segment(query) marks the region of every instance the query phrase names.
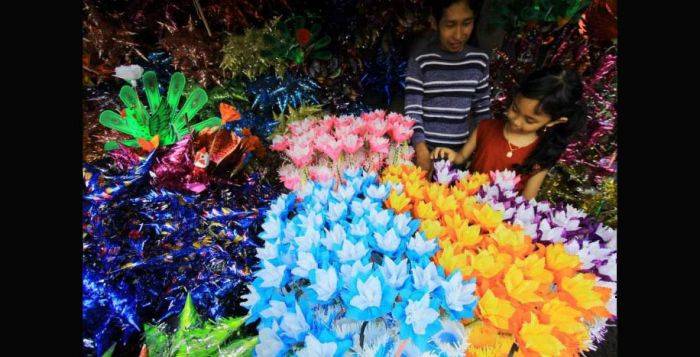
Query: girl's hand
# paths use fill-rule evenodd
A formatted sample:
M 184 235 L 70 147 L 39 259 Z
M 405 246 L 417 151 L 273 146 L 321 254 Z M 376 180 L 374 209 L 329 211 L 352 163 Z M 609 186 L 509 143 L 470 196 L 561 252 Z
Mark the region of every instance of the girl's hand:
M 431 154 L 431 159 L 435 160 L 436 159 L 445 159 L 452 162 L 456 164 L 462 164 L 464 160 L 462 156 L 457 152 L 451 149 L 443 147 L 437 147 Z

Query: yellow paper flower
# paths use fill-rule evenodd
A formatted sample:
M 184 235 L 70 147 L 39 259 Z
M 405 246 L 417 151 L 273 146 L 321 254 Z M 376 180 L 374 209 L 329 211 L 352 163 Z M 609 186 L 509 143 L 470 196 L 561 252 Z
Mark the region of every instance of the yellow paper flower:
M 572 255 L 565 251 L 564 245 L 560 243 L 546 246 L 546 264 L 547 268 L 553 271 L 560 271 L 568 269 L 576 269 L 580 265 L 580 261 L 577 255 Z
M 469 225 L 466 221 L 457 229 L 457 242 L 459 246 L 465 249 L 473 249 L 476 245 L 482 241 L 483 237 L 480 233 L 482 228 L 478 225 Z
M 489 324 L 486 324 L 482 321 L 476 321 L 467 326 L 467 340 L 469 348 L 466 353 L 466 357 L 494 357 L 507 356 L 514 342 L 514 337 L 509 334 L 500 334 L 497 329 Z
M 442 185 L 438 183 L 431 183 L 426 187 L 425 192 L 427 199 L 432 202 L 436 202 L 442 197 L 446 196 L 448 192 L 446 186 Z
M 420 201 L 415 207 L 414 214 L 417 218 L 424 220 L 436 220 L 438 216 L 436 211 L 433 208 L 432 203 Z
M 571 277 L 563 277 L 560 288 L 571 296 L 575 301 L 578 307 L 585 310 L 589 310 L 596 307 L 605 307 L 605 302 L 602 295 L 594 289 L 595 287 L 595 276 L 579 273 Z
M 585 344 L 589 337 L 587 328 L 586 327 L 581 320 L 582 316 L 581 312 L 570 306 L 565 302 L 557 298 L 555 298 L 543 304 L 542 313 L 548 319 L 548 323 L 552 325 L 557 329 L 565 334 L 572 335 L 579 343 L 579 349 Z
M 523 271 L 524 275 L 527 279 L 535 280 L 545 285 L 548 285 L 552 283 L 554 278 L 552 273 L 545 268 L 545 258 L 537 254 L 532 254 L 524 259 L 516 259 L 515 265 Z
M 502 213 L 493 209 L 489 205 L 485 204 L 480 207 L 481 208 L 471 210 L 475 218 L 480 225 L 490 231 L 496 228 L 502 222 L 503 218 Z
M 439 221 L 435 220 L 423 220 L 421 223 L 421 229 L 424 233 L 427 239 L 438 238 L 442 236 L 445 230 Z
M 497 298 L 489 288 L 481 298 L 478 303 L 478 308 L 481 315 L 484 319 L 489 321 L 494 326 L 503 330 L 509 330 L 509 320 L 516 310 L 508 300 Z
M 459 270 L 465 279 L 469 278 L 472 274 L 473 270 L 470 264 L 470 252 L 464 252 L 460 254 L 456 254 L 456 250 L 454 246 L 449 243 L 446 240 L 441 247 L 442 249 L 436 254 L 437 262 L 444 270 L 446 275 L 450 275 L 453 271 Z
M 398 194 L 393 189 L 387 201 L 388 207 L 394 210 L 398 213 L 401 213 L 406 210 L 410 208 L 409 205 L 411 200 L 403 193 Z
M 449 214 L 453 214 L 457 209 L 457 203 L 455 199 L 452 195 L 448 195 L 445 193 L 444 195 L 438 196 L 436 200 L 432 201 L 435 203 L 435 207 L 444 215 Z
M 404 191 L 410 199 L 411 198 L 414 202 L 418 201 L 422 201 L 425 197 L 424 192 L 424 186 L 422 181 L 417 181 L 413 182 L 405 182 Z
M 508 254 L 500 253 L 495 246 L 491 245 L 486 249 L 481 251 L 473 257 L 472 262 L 473 269 L 483 277 L 488 279 L 493 277 L 500 273 L 509 263 L 510 257 Z
M 517 301 L 523 304 L 544 301 L 537 293 L 540 283 L 534 280 L 526 280 L 522 271 L 516 265 L 511 265 L 504 276 L 504 284 L 509 295 L 510 296 Z
M 536 352 L 542 356 L 560 356 L 566 347 L 552 334 L 553 325 L 540 324 L 535 314 L 531 313 L 531 321 L 523 324 L 519 332 L 519 336 L 522 340 L 524 344 L 523 348 Z
M 507 228 L 504 224 L 499 224 L 496 228 L 493 234 L 491 235 L 500 247 L 508 247 L 514 252 L 521 252 L 525 249 L 527 249 L 527 243 L 523 232 Z

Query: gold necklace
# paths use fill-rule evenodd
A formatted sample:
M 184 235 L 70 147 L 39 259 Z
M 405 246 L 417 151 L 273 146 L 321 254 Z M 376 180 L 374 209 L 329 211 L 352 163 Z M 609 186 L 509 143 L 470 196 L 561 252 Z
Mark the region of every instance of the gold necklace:
M 513 156 L 513 152 L 518 149 L 520 149 L 520 147 L 516 147 L 515 150 L 511 145 L 511 144 L 507 138 L 505 131 L 504 129 L 503 135 L 504 133 L 504 138 L 508 146 L 509 150 L 506 154 L 507 159 L 508 158 L 510 158 Z

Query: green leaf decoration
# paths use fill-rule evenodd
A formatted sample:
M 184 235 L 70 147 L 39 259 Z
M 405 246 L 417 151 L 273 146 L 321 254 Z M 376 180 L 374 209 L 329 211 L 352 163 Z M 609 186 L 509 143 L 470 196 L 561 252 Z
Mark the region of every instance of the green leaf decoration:
M 253 337 L 242 339 L 237 340 L 219 351 L 221 356 L 236 357 L 252 357 L 254 349 L 257 344 L 258 344 L 259 340 L 257 336 L 253 336 Z
M 145 108 L 141 102 L 134 88 L 129 85 L 124 85 L 120 91 L 119 96 L 125 105 L 127 110 L 131 110 L 138 124 L 142 126 L 146 126 L 148 121 L 148 114 Z
M 300 64 L 303 62 L 304 57 L 304 53 L 302 49 L 298 47 L 293 50 L 293 58 L 295 62 L 295 63 Z
M 176 111 L 185 86 L 186 80 L 184 75 L 180 72 L 175 72 L 171 77 L 168 89 L 167 96 L 167 100 L 169 107 L 170 105 L 171 110 Z
M 149 131 L 151 136 L 159 135 L 163 130 L 168 129 L 170 116 L 170 111 L 168 105 L 159 105 L 155 111 L 151 116 L 149 123 Z
M 192 126 L 192 129 L 197 132 L 198 132 L 205 128 L 213 127 L 221 125 L 221 118 L 217 117 L 212 117 L 203 121 Z
M 144 74 L 142 78 L 144 90 L 147 98 L 149 108 L 157 108 L 160 106 L 161 98 L 158 85 L 156 74 L 154 71 L 149 71 Z
M 111 357 L 113 355 L 116 345 L 116 343 L 113 343 L 110 348 L 106 351 L 105 352 L 101 357 Z
M 326 35 L 314 44 L 314 47 L 317 49 L 321 49 L 325 47 L 330 44 L 331 40 L 330 36 Z

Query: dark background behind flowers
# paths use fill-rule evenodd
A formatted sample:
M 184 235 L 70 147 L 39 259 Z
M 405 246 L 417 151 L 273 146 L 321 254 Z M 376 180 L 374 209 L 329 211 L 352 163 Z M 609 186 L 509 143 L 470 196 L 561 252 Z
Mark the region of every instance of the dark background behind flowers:
M 204 119 L 218 114 L 218 104 L 223 101 L 237 106 L 243 118 L 234 125 L 249 128 L 264 141 L 276 128 L 276 118 L 318 104 L 325 112 L 354 114 L 377 108 L 402 112 L 405 69 L 409 53 L 430 38 L 427 2 L 418 0 L 329 0 L 320 4 L 304 0 L 228 1 L 85 0 L 83 8 L 83 161 L 96 164 L 105 157 L 104 142 L 123 137 L 97 123 L 99 115 L 105 109 L 121 110 L 118 92 L 124 81 L 113 76 L 116 66 L 134 64 L 156 71 L 164 89 L 174 71 L 182 71 L 189 81 L 186 91 L 201 85 L 211 98 L 200 114 Z M 228 255 L 245 255 L 247 250 L 218 242 L 211 232 L 253 240 L 267 198 L 280 189 L 276 182 L 277 154 L 272 152 L 248 166 L 237 189 L 260 196 L 259 202 L 242 202 L 237 191 L 212 189 L 206 197 L 174 198 L 167 193 L 132 190 L 133 202 L 125 199 L 110 203 L 107 210 L 91 216 L 96 204 L 86 204 L 84 259 L 103 261 L 110 256 L 115 261 L 86 266 L 89 295 L 112 301 L 83 312 L 90 325 L 85 337 L 91 355 L 121 339 L 115 355 L 135 355 L 138 346 L 138 330 L 130 334 L 112 332 L 119 324 L 140 318 L 136 325 L 168 318 L 183 306 L 185 289 L 195 289 L 195 303 L 206 318 L 232 313 L 223 304 L 232 304 L 231 295 L 237 291 L 238 282 L 222 276 L 220 266 Z M 474 42 L 491 53 L 491 74 L 493 81 L 494 115 L 501 116 L 520 76 L 541 65 L 558 63 L 578 71 L 584 77 L 588 125 L 550 174 L 538 199 L 570 203 L 614 228 L 617 221 L 616 186 L 617 66 L 617 3 L 613 0 L 574 1 L 570 0 L 487 0 L 475 5 L 481 9 Z M 140 269 L 155 272 L 162 268 L 157 259 L 165 259 L 176 244 L 195 247 L 191 253 L 173 257 L 183 277 L 194 273 L 192 280 L 202 282 L 195 287 L 178 281 L 175 271 L 156 273 L 151 280 L 135 285 L 125 283 Z M 236 227 L 217 225 L 213 212 L 225 206 L 249 220 Z M 161 226 L 174 220 L 163 212 L 177 206 L 184 232 L 181 237 Z M 153 235 L 151 240 L 132 232 L 127 242 L 114 238 L 133 230 L 146 219 L 157 233 L 142 229 L 140 235 Z M 133 263 L 119 273 L 108 288 L 100 278 L 123 264 Z M 170 299 L 157 306 L 135 307 L 149 296 Z M 597 353 L 611 356 L 617 348 L 613 337 Z M 89 320 L 100 309 L 111 312 L 110 319 Z M 215 302 L 196 298 L 218 287 Z M 152 289 L 165 287 L 175 292 L 164 295 Z M 106 211 L 121 218 L 120 223 L 106 218 Z M 139 210 L 128 208 L 137 202 Z M 194 274 L 201 268 L 207 274 Z

